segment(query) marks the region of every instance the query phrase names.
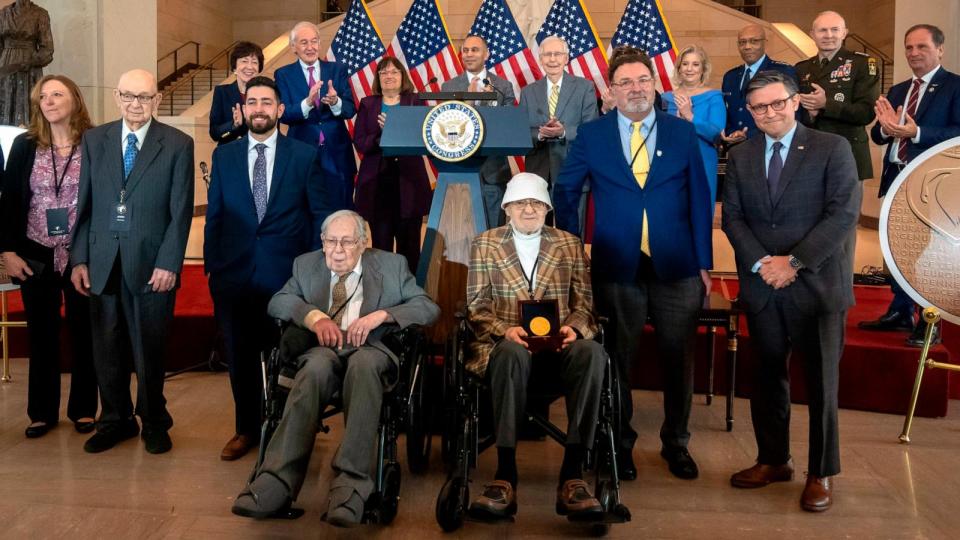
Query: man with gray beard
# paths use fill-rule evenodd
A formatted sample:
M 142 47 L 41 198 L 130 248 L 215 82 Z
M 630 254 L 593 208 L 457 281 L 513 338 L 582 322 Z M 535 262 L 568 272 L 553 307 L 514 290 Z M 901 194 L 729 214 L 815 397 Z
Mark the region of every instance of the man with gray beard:
M 596 212 L 592 254 L 592 280 L 598 312 L 610 319 L 609 349 L 619 368 L 621 384 L 621 435 L 618 457 L 622 479 L 637 478 L 631 452 L 638 434 L 629 426 L 632 413 L 629 368 L 637 360 L 641 334 L 649 313 L 656 330 L 659 360 L 663 369 L 665 418 L 660 431 L 662 454 L 674 476 L 686 479 L 697 478 L 699 469 L 687 450 L 688 424 L 693 387 L 693 347 L 698 313 L 711 284 L 708 271 L 712 266 L 712 203 L 693 124 L 653 109 L 655 84 L 650 58 L 635 48 L 616 49 L 607 70 L 618 111 L 581 125 L 554 188 L 557 227 L 579 235 L 577 206 L 585 180 L 590 177 Z

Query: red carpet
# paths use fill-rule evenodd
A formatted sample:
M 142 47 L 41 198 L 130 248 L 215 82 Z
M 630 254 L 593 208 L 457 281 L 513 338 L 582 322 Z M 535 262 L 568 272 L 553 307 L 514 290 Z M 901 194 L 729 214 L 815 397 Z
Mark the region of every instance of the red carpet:
M 840 391 L 840 406 L 846 408 L 901 414 L 907 409 L 920 350 L 904 346 L 905 333 L 866 333 L 855 326 L 857 321 L 875 318 L 884 312 L 891 296 L 888 287 L 856 286 L 857 305 L 849 312 L 846 348 L 841 362 Z M 182 287 L 177 296 L 176 312 L 168 358 L 168 371 L 205 362 L 214 344 L 216 331 L 212 315 L 213 307 L 201 265 L 184 266 Z M 928 369 L 925 374 L 917 411 L 920 416 L 945 416 L 949 398 L 960 399 L 960 376 L 943 370 Z M 753 383 L 751 375 L 754 363 L 748 330 L 744 321 L 741 326 L 737 371 L 737 396 L 749 397 Z M 943 329 L 945 346 L 938 346 L 932 352 L 933 359 L 960 363 L 960 328 L 946 323 Z M 658 388 L 660 375 L 655 357 L 644 352 L 636 364 L 634 386 L 642 388 Z M 727 369 L 725 358 L 726 339 L 720 329 L 716 351 L 715 393 L 722 395 L 726 391 Z M 702 331 L 698 340 L 697 390 L 706 390 L 706 332 Z M 805 397 L 801 358 L 794 358 L 791 368 L 794 402 L 803 402 Z M 27 357 L 26 333 L 19 329 L 10 329 L 11 356 Z M 23 319 L 19 293 L 15 292 L 8 295 L 12 319 Z M 730 295 L 737 294 L 737 280 L 725 280 Z M 644 351 L 655 350 L 652 342 L 648 341 Z

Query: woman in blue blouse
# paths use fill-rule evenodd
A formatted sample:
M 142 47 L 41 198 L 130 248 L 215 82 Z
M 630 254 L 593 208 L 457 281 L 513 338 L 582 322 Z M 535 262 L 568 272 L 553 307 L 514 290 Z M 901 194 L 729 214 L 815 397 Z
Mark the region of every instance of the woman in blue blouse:
M 240 106 L 244 99 L 247 81 L 260 74 L 263 68 L 264 58 L 262 50 L 258 45 L 250 42 L 240 41 L 230 53 L 230 66 L 236 77 L 236 81 L 215 87 L 212 105 L 209 116 L 209 133 L 212 139 L 219 145 L 234 141 L 246 135 L 247 129 Z
M 692 122 L 699 137 L 700 150 L 711 192 L 711 200 L 716 201 L 718 156 L 715 143 L 726 122 L 726 111 L 721 91 L 705 86 L 711 71 L 711 64 L 707 53 L 700 46 L 692 45 L 681 50 L 676 63 L 673 78 L 674 90 L 663 94 L 662 102 L 668 113 Z

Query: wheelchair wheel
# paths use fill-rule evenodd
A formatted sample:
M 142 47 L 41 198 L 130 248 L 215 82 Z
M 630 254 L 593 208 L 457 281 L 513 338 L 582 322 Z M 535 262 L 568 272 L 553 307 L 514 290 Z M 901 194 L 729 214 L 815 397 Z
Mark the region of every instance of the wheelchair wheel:
M 406 433 L 406 440 L 407 462 L 410 472 L 416 474 L 424 473 L 428 467 L 431 447 L 430 424 L 430 413 L 425 394 L 424 388 L 426 362 L 423 361 L 423 356 L 419 356 L 410 383 L 410 398 L 408 403 Z
M 437 500 L 436 509 L 436 519 L 438 523 L 445 532 L 452 532 L 460 528 L 464 523 L 469 497 L 469 489 L 466 478 L 459 477 L 448 478 L 441 490 Z
M 401 477 L 401 469 L 399 463 L 388 463 L 384 468 L 383 492 L 381 497 L 379 511 L 379 520 L 381 524 L 390 524 L 396 516 L 398 511 L 400 495 Z
M 459 353 L 455 338 L 451 337 L 448 341 L 447 352 L 443 365 L 441 402 L 442 406 L 441 458 L 446 465 L 452 466 L 456 453 L 457 435 L 460 431 L 460 416 L 458 412 L 458 397 L 459 389 L 456 378 L 456 365 Z

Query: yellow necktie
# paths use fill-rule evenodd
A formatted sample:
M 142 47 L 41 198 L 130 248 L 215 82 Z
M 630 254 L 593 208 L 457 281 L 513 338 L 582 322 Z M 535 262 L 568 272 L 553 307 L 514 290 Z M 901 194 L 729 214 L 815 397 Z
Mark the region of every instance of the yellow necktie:
M 631 145 L 631 156 L 636 156 L 633 162 L 632 170 L 636 180 L 641 189 L 644 188 L 649 170 L 649 160 L 644 138 L 641 135 L 641 122 L 632 122 Z M 651 256 L 649 241 L 649 228 L 646 210 L 644 208 L 642 219 L 642 228 L 641 251 L 648 256 Z
M 548 106 L 549 116 L 554 119 L 556 111 L 559 95 L 559 85 L 554 84 L 551 90 L 550 94 L 548 98 Z

